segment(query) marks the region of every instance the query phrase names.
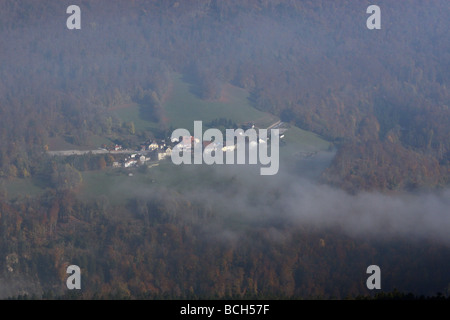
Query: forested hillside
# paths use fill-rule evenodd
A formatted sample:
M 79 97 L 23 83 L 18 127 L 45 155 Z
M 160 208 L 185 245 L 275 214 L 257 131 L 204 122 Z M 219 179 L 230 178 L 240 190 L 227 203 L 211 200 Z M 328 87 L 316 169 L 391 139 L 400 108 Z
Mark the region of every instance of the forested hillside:
M 367 265 L 376 264 L 383 266 L 383 289 L 409 291 L 418 294 L 450 293 L 448 217 L 448 187 L 450 176 L 450 42 L 448 37 L 450 8 L 447 0 L 376 1 L 382 12 L 382 30 L 366 29 L 367 9 L 371 1 L 280 0 L 112 1 L 0 0 L 0 284 L 0 298 L 21 295 L 49 298 L 57 296 L 88 298 L 275 298 L 341 298 L 370 294 L 365 285 Z M 51 157 L 46 153 L 54 140 L 80 148 L 99 140 L 120 137 L 121 144 L 167 138 L 171 132 L 164 106 L 173 89 L 173 74 L 178 74 L 196 99 L 208 102 L 224 101 L 230 84 L 249 94 L 249 104 L 290 125 L 312 132 L 333 143 L 336 153 L 330 165 L 321 173 L 318 185 L 306 183 L 298 173 L 285 166 L 273 180 L 254 181 L 242 172 L 190 171 L 191 176 L 170 176 L 172 188 L 162 184 L 152 171 L 108 171 L 116 160 L 110 156 Z M 91 191 L 85 180 L 98 182 L 109 173 L 117 181 L 126 181 L 115 192 L 135 196 L 117 200 Z M 72 295 L 65 288 L 66 266 L 78 264 L 83 272 L 83 291 Z M 115 111 L 127 112 L 129 105 L 139 106 L 145 120 L 156 125 L 151 129 L 137 130 L 133 121 L 124 121 Z M 74 3 L 81 8 L 81 30 L 66 29 L 67 8 Z M 11 187 L 33 179 L 39 190 L 33 197 L 27 190 Z M 207 125 L 238 124 L 221 116 Z M 148 182 L 149 190 L 133 182 L 133 173 Z M 389 198 L 409 192 L 412 199 Z M 179 106 L 181 119 L 190 111 Z
M 0 287 L 1 297 L 24 295 L 37 298 L 48 298 L 66 295 L 70 298 L 112 298 L 117 299 L 140 298 L 291 298 L 328 298 L 341 299 L 372 294 L 365 286 L 367 266 L 376 263 L 383 267 L 383 292 L 389 292 L 395 289 L 420 295 L 449 294 L 450 276 L 448 272 L 450 253 L 448 246 L 432 240 L 419 242 L 394 237 L 390 242 L 344 236 L 335 228 L 321 228 L 295 224 L 287 220 L 272 221 L 262 218 L 253 222 L 241 217 L 244 213 L 237 210 L 224 219 L 222 212 L 217 208 L 190 201 L 178 193 L 165 191 L 154 197 L 138 197 L 126 206 L 113 206 L 107 198 L 100 198 L 94 203 L 80 203 L 72 193 L 57 194 L 50 192 L 35 200 L 23 200 L 19 203 L 8 205 L 2 202 L 0 222 L 1 242 L 0 250 L 5 254 L 5 259 L 0 260 L 0 268 L 5 271 L 4 277 L 20 280 L 28 275 L 28 284 L 11 289 Z M 79 265 L 82 270 L 82 292 L 71 293 L 65 288 L 66 269 L 69 264 Z M 241 225 L 232 227 L 230 218 Z
M 380 1 L 383 12 L 383 29 L 374 31 L 365 28 L 367 3 L 307 1 L 244 1 L 237 3 L 222 1 L 134 1 L 130 2 L 94 1 L 80 1 L 83 22 L 81 31 L 68 30 L 65 26 L 67 1 L 5 1 L 1 2 L 1 126 L 0 166 L 2 176 L 26 176 L 36 172 L 36 159 L 50 137 L 57 135 L 71 136 L 75 143 L 82 144 L 94 133 L 101 134 L 110 130 L 104 108 L 131 101 L 148 104 L 149 108 L 157 108 L 168 87 L 167 71 L 172 70 L 187 74 L 199 87 L 201 98 L 218 98 L 222 84 L 229 82 L 250 90 L 255 107 L 280 115 L 284 119 L 335 141 L 345 152 L 345 156 L 338 156 L 323 179 L 349 189 L 397 189 L 448 184 L 449 173 L 449 65 L 448 16 L 450 10 L 446 1 Z M 408 170 L 401 170 L 405 160 L 410 164 Z M 155 113 L 160 120 L 162 110 Z

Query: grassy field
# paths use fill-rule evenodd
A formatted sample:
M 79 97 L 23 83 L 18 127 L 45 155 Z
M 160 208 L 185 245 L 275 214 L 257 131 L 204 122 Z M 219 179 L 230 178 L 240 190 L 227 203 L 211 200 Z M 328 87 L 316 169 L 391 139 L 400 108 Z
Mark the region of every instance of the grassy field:
M 185 81 L 182 76 L 178 74 L 173 74 L 173 85 L 171 93 L 163 106 L 170 125 L 174 128 L 185 128 L 193 132 L 193 121 L 200 120 L 206 122 L 219 118 L 231 119 L 235 123 L 243 123 L 253 121 L 259 127 L 267 127 L 278 120 L 276 116 L 257 110 L 250 105 L 248 98 L 249 93 L 245 90 L 228 84 L 224 85 L 222 101 L 209 101 L 203 100 L 193 93 L 192 85 Z M 151 130 L 158 127 L 156 123 L 142 119 L 139 104 L 133 104 L 133 105 L 120 109 L 114 111 L 117 116 L 126 122 L 134 122 L 136 131 L 145 130 Z
M 161 162 L 143 172 L 138 169 L 129 170 L 108 168 L 102 171 L 83 171 L 83 184 L 78 195 L 84 199 L 94 199 L 100 196 L 107 197 L 111 203 L 121 203 L 146 190 L 150 189 L 154 186 L 160 188 L 164 187 L 182 192 L 195 186 L 207 186 L 220 192 L 222 183 L 231 184 L 233 181 L 225 181 L 219 172 L 228 172 L 228 177 L 237 174 L 242 167 L 236 169 L 232 166 L 225 165 L 218 170 L 209 166 L 175 166 L 169 160 Z M 204 101 L 194 94 L 191 85 L 178 74 L 174 74 L 172 90 L 164 105 L 165 112 L 170 124 L 174 128 L 186 128 L 193 134 L 193 121 L 200 120 L 206 122 L 219 118 L 230 119 L 238 124 L 251 121 L 261 128 L 265 128 L 279 120 L 276 116 L 262 112 L 252 107 L 248 99 L 248 94 L 246 90 L 229 85 L 224 85 L 223 98 L 219 101 Z M 291 163 L 302 162 L 300 153 L 307 152 L 327 151 L 331 144 L 315 134 L 292 126 L 285 134 L 280 150 L 280 160 Z M 38 181 L 31 179 L 15 179 L 10 181 L 0 181 L 0 187 L 6 190 L 10 199 L 22 195 L 37 196 L 46 188 Z M 158 127 L 158 124 L 142 119 L 139 104 L 131 104 L 125 107 L 116 109 L 112 111 L 125 122 L 134 122 L 136 131 L 151 130 Z M 61 138 L 53 138 L 50 142 L 50 150 L 80 149 Z M 111 143 L 108 139 L 100 137 L 94 137 L 87 148 L 96 148 L 105 143 Z M 259 175 L 259 166 L 248 166 L 245 170 L 249 172 L 255 171 L 255 175 Z M 310 164 L 317 166 L 316 161 L 312 159 Z M 134 176 L 128 176 L 131 171 Z
M 169 121 L 174 128 L 185 128 L 189 130 L 193 130 L 193 121 L 200 120 L 207 122 L 217 118 L 223 118 L 230 119 L 236 123 L 243 123 L 251 121 L 255 122 L 258 127 L 266 127 L 278 120 L 275 116 L 259 111 L 251 106 L 248 99 L 248 91 L 228 84 L 224 85 L 223 92 L 223 99 L 220 101 L 208 101 L 200 99 L 192 92 L 192 86 L 184 80 L 181 75 L 174 75 L 173 82 L 173 92 L 167 100 L 164 106 Z
M 92 135 L 89 140 L 87 144 L 82 146 L 72 144 L 63 137 L 53 137 L 48 139 L 49 150 L 53 151 L 70 150 L 89 150 L 96 149 L 104 144 L 108 145 L 113 142 L 107 138 L 96 135 Z
M 248 91 L 231 85 L 224 85 L 223 94 L 223 101 L 206 101 L 201 99 L 193 93 L 192 85 L 185 81 L 182 75 L 178 74 L 174 74 L 172 92 L 164 104 L 164 108 L 170 124 L 173 128 L 186 128 L 193 134 L 193 124 L 195 120 L 201 120 L 207 122 L 217 118 L 225 118 L 230 119 L 237 123 L 243 123 L 251 121 L 261 128 L 266 128 L 273 123 L 280 119 L 275 116 L 258 110 L 252 107 L 248 99 Z M 306 131 L 296 127 L 291 127 L 285 134 L 285 143 L 282 149 L 282 157 L 287 158 L 300 152 L 313 152 L 328 149 L 330 144 L 314 133 Z M 140 106 L 135 104 L 125 108 L 114 111 L 124 121 L 133 121 L 135 125 L 136 130 L 150 130 L 157 128 L 157 124 L 144 120 L 140 116 Z
M 4 192 L 6 189 L 6 194 L 7 198 L 11 200 L 19 197 L 23 197 L 27 196 L 32 197 L 40 195 L 44 192 L 44 188 L 40 182 L 35 179 L 31 178 L 25 178 L 27 179 L 19 178 L 8 180 L 4 179 L 0 179 L 0 192 Z
M 185 166 L 178 166 L 174 164 L 168 160 L 159 162 L 156 166 L 150 167 L 144 172 L 138 168 L 124 170 L 120 169 L 113 169 L 109 168 L 102 171 L 88 171 L 82 172 L 83 178 L 83 183 L 79 195 L 83 199 L 88 200 L 92 200 L 100 196 L 108 198 L 110 203 L 115 204 L 122 203 L 138 195 L 145 195 L 151 193 L 152 188 L 167 188 L 181 193 L 185 190 L 191 190 L 196 187 L 204 186 L 217 185 L 219 178 L 215 175 L 213 167 L 205 165 Z M 128 176 L 131 172 L 132 176 Z
M 126 184 L 130 183 L 130 191 L 133 190 L 130 177 L 125 174 L 121 174 L 118 170 L 107 169 L 102 171 L 86 171 L 82 172 L 83 182 L 79 194 L 82 199 L 91 200 L 103 196 L 107 197 L 110 201 L 110 203 L 115 204 L 124 202 L 127 198 L 126 192 L 127 188 Z M 119 187 L 123 185 L 123 188 Z
M 330 146 L 330 143 L 314 133 L 306 131 L 294 126 L 292 126 L 284 133 L 285 137 L 283 139 L 285 143 L 281 148 L 282 153 L 287 156 L 296 154 L 299 152 L 314 152 L 328 150 Z
M 133 122 L 135 127 L 135 131 L 151 131 L 156 128 L 158 128 L 158 124 L 154 122 L 149 121 L 142 119 L 140 110 L 141 106 L 137 104 L 133 104 L 124 108 L 118 109 L 113 111 L 118 118 L 125 122 Z

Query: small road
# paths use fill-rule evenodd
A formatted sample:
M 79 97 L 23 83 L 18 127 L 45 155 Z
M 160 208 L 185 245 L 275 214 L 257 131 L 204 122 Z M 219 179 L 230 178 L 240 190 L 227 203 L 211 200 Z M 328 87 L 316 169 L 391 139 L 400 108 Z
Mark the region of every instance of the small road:
M 267 129 L 268 130 L 272 129 L 277 128 L 282 124 L 281 120 L 278 120 L 278 121 L 269 126 Z
M 91 153 L 95 155 L 102 154 L 123 154 L 144 153 L 148 153 L 148 151 L 140 151 L 128 149 L 121 150 L 115 151 L 110 151 L 106 149 L 100 148 L 101 149 L 87 150 L 71 150 L 51 151 L 47 151 L 47 153 L 51 156 L 68 156 L 79 155 L 79 156 Z M 267 129 L 267 130 L 280 128 L 279 127 L 284 123 L 280 120 L 278 120 L 278 121 L 270 125 Z M 280 129 L 280 134 L 286 131 L 288 129 Z
M 268 127 L 267 130 L 276 129 L 280 130 L 279 131 L 280 136 L 285 133 L 288 129 L 286 128 L 280 128 L 284 123 L 280 120 L 279 120 Z
M 79 155 L 83 155 L 91 153 L 94 154 L 125 154 L 142 153 L 142 151 L 139 151 L 127 149 L 115 151 L 110 151 L 106 149 L 96 149 L 94 150 L 72 150 L 52 151 L 48 151 L 47 153 L 52 156 L 64 156 Z

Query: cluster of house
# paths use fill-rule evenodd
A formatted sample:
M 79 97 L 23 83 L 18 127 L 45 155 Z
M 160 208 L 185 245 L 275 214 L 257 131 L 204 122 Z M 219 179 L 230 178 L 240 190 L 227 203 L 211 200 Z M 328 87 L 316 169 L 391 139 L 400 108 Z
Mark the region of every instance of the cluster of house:
M 188 152 L 193 152 L 192 147 L 200 143 L 199 139 L 192 136 L 183 136 L 181 140 L 181 141 L 176 140 L 171 142 L 180 142 L 176 144 L 179 151 Z M 223 143 L 210 141 L 201 141 L 202 145 L 202 149 L 203 151 L 211 153 L 211 152 L 220 150 L 220 149 L 225 152 L 229 151 L 233 151 L 235 149 L 235 145 L 231 145 L 229 146 L 225 145 L 224 147 Z
M 156 152 L 157 154 L 158 161 L 162 160 L 171 155 L 172 150 L 170 146 L 166 145 L 165 141 L 161 140 L 160 144 L 156 141 L 154 141 L 149 144 L 145 144 L 141 145 L 141 151 L 143 151 Z
M 121 145 L 117 144 L 109 145 L 104 144 L 103 143 L 102 148 L 107 150 L 110 151 L 118 151 L 123 150 L 123 147 Z
M 117 161 L 113 162 L 113 167 L 116 168 L 122 167 L 127 168 L 134 167 L 136 166 L 145 164 L 146 162 L 150 160 L 150 158 L 145 156 L 146 155 L 138 154 L 132 154 L 128 156 L 121 162 Z
M 149 142 L 140 145 L 140 150 L 127 156 L 121 163 L 117 161 L 113 163 L 113 167 L 117 168 L 121 167 L 128 168 L 136 167 L 144 164 L 152 158 L 153 159 L 160 161 L 171 156 L 173 146 L 176 145 L 179 151 L 188 152 L 192 152 L 194 146 L 201 143 L 202 144 L 202 148 L 208 152 L 216 151 L 220 149 L 224 151 L 231 151 L 235 149 L 235 145 L 225 146 L 222 143 L 209 141 L 200 141 L 199 139 L 192 136 L 184 136 L 179 139 L 173 138 L 168 145 L 164 140 Z M 121 146 L 118 150 L 122 150 Z
M 140 145 L 140 150 L 127 156 L 122 162 L 114 162 L 112 167 L 122 167 L 127 168 L 134 167 L 145 164 L 151 158 L 160 161 L 171 156 L 174 147 L 177 151 L 188 152 L 192 152 L 196 145 L 201 144 L 202 146 L 202 151 L 207 153 L 216 152 L 220 150 L 224 152 L 234 151 L 236 147 L 236 144 L 229 145 L 219 142 L 201 140 L 192 136 L 182 136 L 181 139 L 173 138 L 167 145 L 165 140 L 156 141 L 148 141 Z M 115 145 L 112 150 L 118 151 L 124 149 L 119 145 Z M 250 128 L 254 128 L 254 124 L 249 123 L 245 129 Z M 267 143 L 267 141 L 258 138 L 258 143 Z
M 136 151 L 136 153 L 132 153 L 128 155 L 125 159 L 121 161 L 117 161 L 113 162 L 113 167 L 116 168 L 122 167 L 127 168 L 136 167 L 144 164 L 149 161 L 153 158 L 157 158 L 158 161 L 165 159 L 166 157 L 170 157 L 172 150 L 170 146 L 166 145 L 163 139 L 161 142 L 154 141 L 143 144 L 140 145 L 140 151 Z M 116 148 L 111 149 L 115 151 L 124 150 L 120 145 L 116 145 Z

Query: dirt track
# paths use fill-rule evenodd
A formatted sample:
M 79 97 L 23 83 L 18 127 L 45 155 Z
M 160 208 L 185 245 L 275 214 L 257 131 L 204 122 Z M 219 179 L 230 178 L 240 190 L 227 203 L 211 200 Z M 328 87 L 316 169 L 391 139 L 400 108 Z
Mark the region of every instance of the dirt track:
M 126 149 L 126 150 L 113 151 L 109 151 L 105 149 L 97 149 L 95 150 L 70 150 L 54 151 L 50 151 L 46 152 L 50 155 L 55 156 L 65 156 L 78 155 L 82 155 L 90 153 L 95 154 L 109 154 L 107 153 L 114 154 L 125 154 L 138 153 L 138 151 Z

